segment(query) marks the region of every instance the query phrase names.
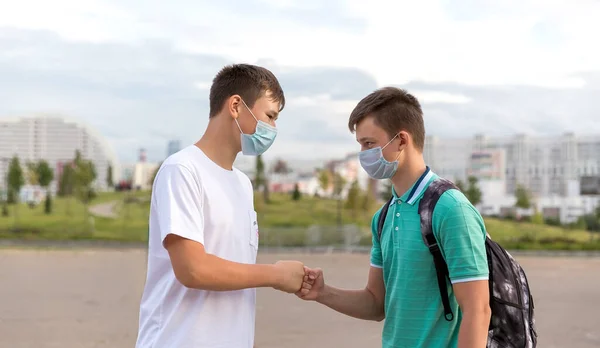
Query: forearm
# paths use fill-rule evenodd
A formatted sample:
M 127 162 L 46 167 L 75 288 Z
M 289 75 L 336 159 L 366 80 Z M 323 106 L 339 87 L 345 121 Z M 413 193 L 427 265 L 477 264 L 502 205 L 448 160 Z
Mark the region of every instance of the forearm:
M 368 289 L 356 290 L 347 290 L 335 288 L 336 287 L 326 286 L 323 292 L 316 301 L 334 310 L 343 314 L 360 319 L 367 320 L 381 321 L 385 317 L 383 305 L 378 303 L 374 295 Z
M 187 287 L 198 289 L 218 291 L 227 291 L 261 287 L 271 287 L 275 285 L 277 281 L 277 273 L 274 265 L 258 264 L 246 264 L 229 261 L 210 254 L 206 254 L 201 258 L 189 266 L 187 271 L 179 280 Z
M 488 306 L 482 309 L 463 312 L 463 316 L 460 328 L 458 342 L 458 348 L 485 348 L 487 344 L 487 340 L 489 325 L 490 323 L 491 311 Z

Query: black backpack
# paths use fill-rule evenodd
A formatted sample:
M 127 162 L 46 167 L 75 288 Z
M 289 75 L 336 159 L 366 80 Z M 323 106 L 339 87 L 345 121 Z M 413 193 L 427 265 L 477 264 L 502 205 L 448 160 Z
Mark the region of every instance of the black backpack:
M 513 257 L 503 248 L 491 239 L 488 233 L 486 240 L 486 248 L 489 271 L 489 281 L 491 316 L 487 348 L 535 348 L 537 344 L 537 335 L 534 316 L 534 303 L 525 272 Z M 418 212 L 420 216 L 422 237 L 432 255 L 436 270 L 439 289 L 444 309 L 445 320 L 452 321 L 454 317 L 449 302 L 446 279 L 448 275 L 448 268 L 433 233 L 432 224 L 432 219 L 434 208 L 441 195 L 449 189 L 458 189 L 451 181 L 439 178 L 432 182 L 425 191 L 420 201 Z M 380 238 L 392 197 L 382 208 L 378 222 L 378 237 Z

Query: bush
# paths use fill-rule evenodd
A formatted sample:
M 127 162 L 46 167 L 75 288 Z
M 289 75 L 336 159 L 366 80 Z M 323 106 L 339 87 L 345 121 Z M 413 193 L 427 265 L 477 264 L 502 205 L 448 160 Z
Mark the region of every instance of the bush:
M 47 194 L 46 196 L 45 203 L 45 208 L 44 210 L 46 214 L 50 214 L 52 211 L 52 199 L 50 195 L 51 194 Z
M 292 193 L 292 198 L 295 202 L 296 201 L 300 200 L 301 196 L 301 193 L 300 193 L 298 184 L 296 183 L 294 187 L 294 189 Z

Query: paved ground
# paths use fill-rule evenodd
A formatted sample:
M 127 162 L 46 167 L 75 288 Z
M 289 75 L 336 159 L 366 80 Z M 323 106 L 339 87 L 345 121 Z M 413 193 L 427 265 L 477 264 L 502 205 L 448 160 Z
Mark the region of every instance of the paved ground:
M 137 330 L 138 303 L 145 277 L 145 252 L 141 250 L 78 250 L 68 251 L 0 249 L 0 347 L 15 348 L 89 348 L 93 347 L 130 348 L 134 346 Z M 536 298 L 537 320 L 540 333 L 540 348 L 588 348 L 600 346 L 600 329 L 598 318 L 600 311 L 600 258 L 575 258 L 519 257 L 528 272 Z M 259 292 L 257 315 L 256 344 L 258 348 L 278 347 L 295 348 L 310 346 L 315 347 L 378 347 L 380 340 L 381 323 L 366 322 L 342 316 L 314 303 L 303 302 L 293 296 L 262 288 Z M 367 255 L 286 255 L 264 254 L 259 257 L 259 262 L 272 262 L 278 259 L 297 258 L 312 266 L 322 266 L 325 270 L 327 280 L 336 285 L 347 287 L 361 287 L 365 283 L 368 264 Z

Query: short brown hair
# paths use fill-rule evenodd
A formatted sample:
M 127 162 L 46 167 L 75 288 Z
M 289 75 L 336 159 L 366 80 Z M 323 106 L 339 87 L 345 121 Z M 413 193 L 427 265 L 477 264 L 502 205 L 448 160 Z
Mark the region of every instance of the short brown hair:
M 398 132 L 403 130 L 411 134 L 416 148 L 422 151 L 424 147 L 425 133 L 422 109 L 417 99 L 405 90 L 393 87 L 383 87 L 371 93 L 360 101 L 351 113 L 348 124 L 350 131 L 354 132 L 358 123 L 368 116 L 374 117 L 375 124 L 384 129 L 390 137 L 394 137 Z
M 226 66 L 220 70 L 213 80 L 209 98 L 210 106 L 209 117 L 215 117 L 222 109 L 226 100 L 233 95 L 238 94 L 251 109 L 255 102 L 269 90 L 271 93 L 271 98 L 276 102 L 280 102 L 280 107 L 279 111 L 283 110 L 285 103 L 285 99 L 283 91 L 277 79 L 272 72 L 265 68 L 258 66 L 246 64 L 235 64 Z

